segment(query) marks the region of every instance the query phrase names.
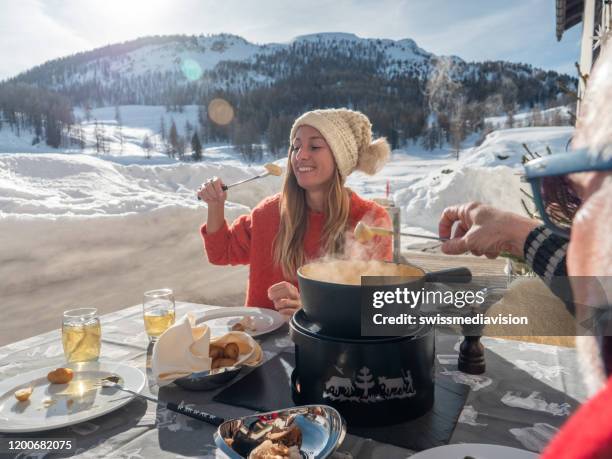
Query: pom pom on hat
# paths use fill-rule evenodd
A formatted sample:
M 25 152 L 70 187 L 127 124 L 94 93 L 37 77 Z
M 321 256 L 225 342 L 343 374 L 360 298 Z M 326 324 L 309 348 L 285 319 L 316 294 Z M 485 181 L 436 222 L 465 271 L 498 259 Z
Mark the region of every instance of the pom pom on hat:
M 378 138 L 369 145 L 366 152 L 359 155 L 358 162 L 355 168 L 369 175 L 374 175 L 382 169 L 389 159 L 391 150 L 390 146 L 385 138 Z
M 371 175 L 379 171 L 389 159 L 391 150 L 387 141 L 383 137 L 372 141 L 371 123 L 363 113 L 346 109 L 326 109 L 310 111 L 304 114 L 295 121 L 291 130 L 290 139 L 291 144 L 296 136 L 297 129 L 303 125 L 308 125 L 318 130 L 325 139 L 331 150 L 340 174 L 344 178 L 357 169 Z

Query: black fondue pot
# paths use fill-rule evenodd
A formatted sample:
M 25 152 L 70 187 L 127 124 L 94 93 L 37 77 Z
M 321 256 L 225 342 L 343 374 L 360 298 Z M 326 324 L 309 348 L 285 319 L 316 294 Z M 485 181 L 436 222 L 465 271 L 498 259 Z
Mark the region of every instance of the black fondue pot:
M 292 378 L 292 391 L 295 404 L 327 404 L 337 409 L 350 425 L 365 426 L 392 424 L 418 417 L 431 409 L 434 398 L 434 330 L 430 327 L 422 327 L 410 336 L 353 339 L 336 337 L 324 334 L 319 325 L 308 320 L 304 311 L 300 309 L 290 321 L 290 335 L 295 345 L 296 366 Z
M 386 290 L 393 291 L 398 288 L 413 290 L 419 290 L 429 283 L 437 282 L 442 283 L 470 283 L 472 278 L 470 270 L 464 267 L 454 268 L 433 272 L 425 272 L 422 268 L 408 264 L 398 264 L 379 262 L 386 266 L 395 265 L 399 274 L 387 278 L 383 285 L 371 286 L 354 285 L 323 281 L 312 278 L 309 270 L 320 263 L 307 264 L 297 270 L 302 308 L 308 320 L 317 323 L 326 334 L 336 337 L 356 338 L 361 336 L 361 315 L 360 311 L 362 296 L 372 289 L 381 291 Z M 339 271 L 351 269 L 353 263 L 349 261 L 336 261 L 334 265 Z

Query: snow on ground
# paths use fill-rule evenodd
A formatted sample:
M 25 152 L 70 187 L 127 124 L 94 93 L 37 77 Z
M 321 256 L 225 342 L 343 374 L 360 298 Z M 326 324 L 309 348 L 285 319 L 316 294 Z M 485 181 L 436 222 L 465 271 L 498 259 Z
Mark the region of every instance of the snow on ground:
M 179 134 L 183 135 L 186 122 L 189 121 L 193 126 L 197 126 L 198 122 L 198 105 L 185 105 L 182 112 L 168 112 L 164 106 L 128 105 L 118 106 L 121 119 L 123 125 L 132 128 L 146 129 L 155 133 L 160 133 L 161 118 L 163 117 L 166 129 L 169 129 L 172 121 L 174 120 Z M 74 113 L 76 118 L 92 123 L 96 120 L 102 123 L 115 123 L 115 107 L 110 107 L 93 108 L 90 112 L 90 120 L 85 120 L 85 111 L 81 108 L 75 108 Z
M 219 176 L 227 183 L 238 181 L 260 172 L 257 168 L 245 166 L 239 167 L 222 164 L 206 163 L 178 163 L 166 165 L 143 166 L 139 164 L 123 165 L 92 156 L 79 154 L 0 154 L 0 217 L 13 216 L 47 218 L 74 217 L 123 216 L 135 213 L 142 213 L 167 207 L 181 207 L 193 209 L 204 206 L 196 200 L 195 191 L 208 177 Z M 269 177 L 251 184 L 248 188 L 238 188 L 232 191 L 228 207 L 229 214 L 247 211 L 265 197 L 276 192 L 279 188 L 280 178 Z
M 546 155 L 546 145 L 554 153 L 563 152 L 573 133 L 573 127 L 536 127 L 501 130 L 492 132 L 480 146 L 462 149 L 457 160 L 454 153 L 440 150 L 429 156 L 417 148 L 408 148 L 407 152 L 394 154 L 392 159 L 380 173 L 371 178 L 363 174 L 353 174 L 348 181 L 349 186 L 367 196 L 383 196 L 388 180 L 395 204 L 402 209 L 402 231 L 437 236 L 438 218 L 445 207 L 474 200 L 493 205 L 511 211 L 524 214 L 521 202 L 524 197 L 520 189 L 528 190 L 525 184 L 521 184 L 522 158 L 526 152 L 522 144 L 526 144 L 531 151 Z M 421 246 L 423 241 L 415 238 L 402 238 L 403 248 Z
M 154 133 L 160 117 L 166 114 L 163 107 L 153 107 L 148 111 L 136 106 L 119 107 L 126 126 L 122 128 L 124 139 L 123 154 L 112 154 L 119 147 L 117 137 L 110 135 L 111 155 L 96 155 L 89 147 L 82 153 L 73 149 L 64 153 L 46 154 L 17 153 L 0 155 L 0 216 L 71 217 L 121 216 L 174 206 L 193 209 L 203 205 L 194 200 L 194 190 L 209 177 L 219 176 L 228 184 L 261 172 L 259 166 L 247 166 L 235 151 L 227 145 L 208 145 L 205 150 L 205 161 L 197 163 L 175 161 L 158 152 L 150 159 L 144 159 L 136 141 L 143 132 Z M 366 197 L 383 197 L 388 183 L 397 206 L 401 207 L 404 229 L 436 232 L 438 216 L 445 206 L 472 200 L 487 202 L 513 211 L 522 212 L 519 176 L 525 143 L 531 151 L 544 155 L 548 146 L 554 152 L 564 151 L 573 131 L 572 127 L 539 127 L 498 130 L 489 134 L 480 146 L 465 148 L 459 152 L 459 158 L 446 148 L 429 153 L 416 144 L 395 152 L 391 160 L 380 173 L 372 177 L 356 172 L 349 177 L 348 186 Z M 269 178 L 236 188 L 230 192 L 228 205 L 229 213 L 246 212 L 264 197 L 280 190 L 281 178 Z M 113 106 L 91 112 L 111 127 L 115 110 Z M 187 107 L 184 122 L 196 115 L 195 107 Z M 92 122 L 84 124 L 89 140 L 91 136 Z M 277 162 L 284 166 L 285 159 Z
M 563 106 L 541 110 L 539 115 L 541 120 L 540 122 L 546 122 L 546 124 L 551 124 L 555 119 L 567 122 L 571 119 L 571 111 L 569 107 Z M 527 127 L 533 124 L 533 111 L 527 111 L 525 112 L 517 113 L 513 115 L 514 127 Z M 504 115 L 502 116 L 488 117 L 484 119 L 485 124 L 487 124 L 497 129 L 506 127 L 508 116 Z

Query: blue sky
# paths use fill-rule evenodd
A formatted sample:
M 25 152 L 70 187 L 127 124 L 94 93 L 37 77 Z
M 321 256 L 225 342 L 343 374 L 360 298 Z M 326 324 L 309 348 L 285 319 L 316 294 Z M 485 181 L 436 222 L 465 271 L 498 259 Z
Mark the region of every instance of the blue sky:
M 0 79 L 6 78 L 51 59 L 113 43 L 148 35 L 182 34 L 233 33 L 257 43 L 286 42 L 299 35 L 321 32 L 350 32 L 366 38 L 414 39 L 420 47 L 436 54 L 455 55 L 469 61 L 496 59 L 528 63 L 538 67 L 575 74 L 573 63 L 578 59 L 581 26 L 576 26 L 566 33 L 562 41 L 557 43 L 555 36 L 555 0 L 312 0 L 298 3 L 285 0 L 242 0 L 0 0 Z

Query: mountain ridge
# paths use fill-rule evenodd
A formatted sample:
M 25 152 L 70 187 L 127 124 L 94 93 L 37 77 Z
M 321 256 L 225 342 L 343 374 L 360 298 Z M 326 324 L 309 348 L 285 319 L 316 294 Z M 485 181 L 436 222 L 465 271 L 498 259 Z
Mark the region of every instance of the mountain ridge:
M 508 114 L 510 125 L 515 112 L 569 104 L 577 82 L 575 78 L 523 64 L 500 61 L 467 62 L 456 56 L 438 56 L 421 48 L 411 38 L 396 40 L 358 37 L 354 34 L 332 32 L 299 36 L 288 43 L 255 44 L 233 34 L 152 36 L 110 45 L 47 62 L 0 84 L 0 108 L 10 125 L 33 126 L 38 134 L 55 132 L 50 142 L 56 143 L 64 127 L 73 122 L 67 106 L 82 107 L 86 115 L 94 107 L 129 105 L 163 105 L 169 111 L 181 111 L 185 105 L 199 105 L 198 123 L 202 140 L 230 140 L 247 149 L 265 138 L 273 150 L 281 149 L 292 120 L 299 114 L 314 108 L 346 107 L 362 111 L 370 118 L 378 133 L 388 138 L 392 146 L 421 137 L 429 149 L 449 141 L 456 143 L 471 133 L 484 130 L 484 117 Z M 234 108 L 235 116 L 229 125 L 218 125 L 208 117 L 206 107 L 216 98 L 222 98 Z
M 181 88 L 198 83 L 212 90 L 247 90 L 269 85 L 287 76 L 288 70 L 274 64 L 270 68 L 261 68 L 261 63 L 282 59 L 287 60 L 287 55 L 305 55 L 309 52 L 317 56 L 325 56 L 333 53 L 356 60 L 364 60 L 376 65 L 370 69 L 388 79 L 409 75 L 425 81 L 442 61 L 449 62 L 455 71 L 460 72 L 453 78 L 464 79 L 478 72 L 487 62 L 467 62 L 457 56 L 438 56 L 419 47 L 410 37 L 398 40 L 359 37 L 354 34 L 339 32 L 299 35 L 286 43 L 255 44 L 235 34 L 149 36 L 101 47 L 48 61 L 19 74 L 5 82 L 22 82 L 46 88 L 67 95 L 75 105 L 95 105 L 168 103 L 163 92 L 171 87 L 179 93 Z M 533 67 L 527 64 L 492 61 L 500 65 L 516 66 L 517 70 L 525 74 L 560 74 Z M 123 81 L 107 95 L 93 94 L 86 87 L 94 84 L 108 89 L 115 81 Z M 144 92 L 159 92 L 160 97 L 137 98 L 135 87 L 142 87 Z M 192 96 L 176 103 L 195 103 L 203 91 L 193 91 Z M 171 79 L 161 91 L 148 80 Z M 484 78 L 493 78 L 485 74 Z

